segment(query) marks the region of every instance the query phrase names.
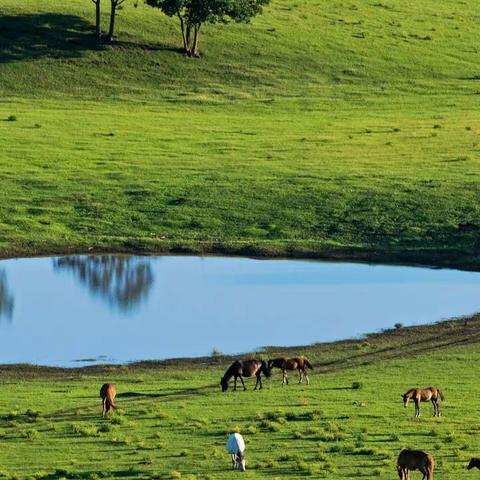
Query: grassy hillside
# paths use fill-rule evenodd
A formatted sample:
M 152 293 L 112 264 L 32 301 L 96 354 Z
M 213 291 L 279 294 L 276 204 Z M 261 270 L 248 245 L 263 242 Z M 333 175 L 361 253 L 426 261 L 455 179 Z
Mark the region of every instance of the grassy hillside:
M 224 447 L 228 432 L 239 429 L 247 441 L 247 478 L 395 478 L 395 458 L 402 447 L 424 448 L 436 458 L 438 478 L 450 480 L 466 477 L 465 464 L 480 451 L 478 397 L 480 391 L 475 369 L 465 367 L 480 362 L 479 344 L 480 320 L 476 318 L 427 327 L 404 328 L 360 340 L 294 350 L 306 352 L 315 364 L 310 387 L 297 385 L 293 379 L 289 387 L 282 387 L 279 371 L 266 383 L 262 391 L 252 391 L 253 383 L 248 381 L 249 391 L 221 393 L 218 382 L 230 359 L 204 359 L 199 362 L 146 363 L 133 366 L 62 370 L 22 367 L 1 367 L 0 416 L 0 477 L 7 479 L 85 479 L 114 478 L 167 479 L 171 478 L 220 479 L 231 477 L 229 459 Z M 422 404 L 420 420 L 413 419 L 413 405 L 404 411 L 400 395 L 411 386 L 433 384 L 442 387 L 446 397 L 440 418 L 432 418 L 431 404 Z M 117 382 L 119 412 L 104 420 L 100 415 L 99 387 L 106 380 Z M 265 357 L 279 352 L 269 351 Z
M 479 184 L 479 52 L 477 46 L 480 16 L 474 4 L 449 1 L 352 0 L 344 2 L 275 0 L 252 24 L 206 27 L 201 43 L 204 56 L 195 61 L 179 55 L 180 38 L 176 22 L 142 4 L 137 8 L 128 3 L 118 19 L 118 44 L 98 48 L 91 39 L 94 6 L 88 0 L 3 2 L 0 11 L 0 118 L 16 117 L 16 121 L 0 121 L 0 251 L 2 255 L 50 253 L 74 250 L 179 251 L 344 257 L 478 267 L 480 219 Z

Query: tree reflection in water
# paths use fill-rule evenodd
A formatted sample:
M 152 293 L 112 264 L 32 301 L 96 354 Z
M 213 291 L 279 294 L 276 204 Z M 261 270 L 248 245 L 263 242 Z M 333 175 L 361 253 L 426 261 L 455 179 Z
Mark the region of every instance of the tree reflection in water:
M 3 317 L 7 318 L 10 321 L 13 315 L 14 303 L 14 299 L 8 288 L 7 281 L 6 273 L 4 270 L 0 270 L 0 319 Z
M 67 256 L 54 259 L 54 268 L 58 271 L 71 271 L 78 280 L 87 287 L 92 294 L 101 298 L 110 305 L 124 311 L 131 311 L 147 298 L 153 284 L 153 276 L 149 260 L 145 258 L 124 256 L 100 255 L 98 256 Z

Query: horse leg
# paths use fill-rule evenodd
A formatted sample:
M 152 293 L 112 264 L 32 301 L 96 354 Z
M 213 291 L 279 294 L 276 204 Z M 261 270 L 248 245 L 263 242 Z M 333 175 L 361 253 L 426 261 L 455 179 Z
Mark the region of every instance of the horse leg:
M 309 379 L 308 374 L 306 369 L 304 369 L 303 372 L 304 376 L 306 380 L 307 385 L 309 385 Z
M 106 398 L 103 398 L 102 401 L 102 416 L 105 417 L 106 413 Z
M 420 404 L 419 400 L 415 399 L 415 418 L 418 418 L 420 415 Z
M 299 383 L 300 385 L 303 381 L 302 370 L 300 369 L 298 369 L 299 375 Z
M 242 376 L 239 377 L 243 387 L 244 392 L 246 390 L 247 390 Z
M 282 382 L 282 386 L 288 384 L 288 381 L 287 374 L 286 370 L 282 370 L 282 376 L 283 374 Z
M 429 470 L 428 472 L 428 468 L 429 467 L 425 466 L 421 469 L 421 474 L 422 472 L 423 476 L 422 480 L 426 480 L 424 479 L 428 478 Z
M 257 374 L 257 380 L 254 390 L 258 389 L 257 388 L 258 385 L 260 390 L 261 389 L 263 388 L 263 387 L 261 379 L 261 374 Z
M 234 376 L 234 386 L 233 391 L 236 391 L 237 387 L 237 376 Z

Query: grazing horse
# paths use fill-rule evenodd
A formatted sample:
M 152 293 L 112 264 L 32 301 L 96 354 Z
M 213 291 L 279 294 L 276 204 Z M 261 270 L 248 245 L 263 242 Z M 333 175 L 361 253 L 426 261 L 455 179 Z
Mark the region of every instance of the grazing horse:
M 468 471 L 469 470 L 475 467 L 479 469 L 480 469 L 480 459 L 478 458 L 471 458 L 471 459 L 467 467 Z
M 307 372 L 307 368 L 314 370 L 312 366 L 307 359 L 302 356 L 301 357 L 289 358 L 278 358 L 272 359 L 268 361 L 268 367 L 271 369 L 275 367 L 281 369 L 283 374 L 282 385 L 289 384 L 288 379 L 287 370 L 298 370 L 299 374 L 299 383 L 302 383 L 304 377 L 308 386 L 309 384 L 309 380 Z
M 227 450 L 231 455 L 232 462 L 232 466 L 233 470 L 240 469 L 238 470 L 244 471 L 246 470 L 245 459 L 245 443 L 243 438 L 241 434 L 237 433 L 232 433 L 228 438 L 226 446 Z
M 231 377 L 234 377 L 234 391 L 236 391 L 237 381 L 239 377 L 245 391 L 246 389 L 243 378 L 241 377 L 251 377 L 256 376 L 257 380 L 254 389 L 255 391 L 259 385 L 260 390 L 263 388 L 261 378 L 262 373 L 267 377 L 271 377 L 271 372 L 265 361 L 257 360 L 245 360 L 247 361 L 236 360 L 227 370 L 222 378 L 220 384 L 224 393 L 228 388 L 228 383 Z
M 105 417 L 108 412 L 109 412 L 111 408 L 115 409 L 117 408 L 114 402 L 116 394 L 116 388 L 115 384 L 110 383 L 106 383 L 101 386 L 100 392 L 100 396 L 102 399 L 102 416 Z
M 400 453 L 397 460 L 397 471 L 401 480 L 409 480 L 409 470 L 419 470 L 423 475 L 422 480 L 433 480 L 434 460 L 432 456 L 424 451 L 418 450 L 403 449 Z
M 419 417 L 420 413 L 420 402 L 425 401 L 431 401 L 434 409 L 434 416 L 440 416 L 440 412 L 438 403 L 439 397 L 443 402 L 445 398 L 441 390 L 435 387 L 430 387 L 428 388 L 414 388 L 409 390 L 404 394 L 402 396 L 405 408 L 407 408 L 408 404 L 412 398 L 415 403 L 415 417 Z

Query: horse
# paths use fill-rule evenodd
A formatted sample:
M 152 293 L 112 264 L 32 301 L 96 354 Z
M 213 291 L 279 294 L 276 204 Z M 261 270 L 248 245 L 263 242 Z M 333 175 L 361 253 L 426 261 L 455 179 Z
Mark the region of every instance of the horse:
M 468 471 L 469 470 L 475 467 L 479 469 L 480 469 L 480 459 L 478 458 L 471 458 L 471 459 L 467 467 Z
M 422 480 L 433 480 L 434 460 L 431 455 L 421 450 L 417 450 L 403 449 L 400 453 L 397 460 L 397 469 L 400 480 L 409 480 L 409 470 L 419 470 L 423 475 Z
M 234 470 L 238 469 L 242 471 L 246 471 L 245 458 L 245 443 L 243 438 L 241 434 L 237 433 L 232 433 L 229 437 L 227 441 L 226 447 L 231 456 L 232 462 L 232 469 Z
M 302 383 L 304 377 L 308 386 L 309 384 L 309 380 L 307 372 L 307 368 L 314 370 L 312 366 L 307 359 L 302 356 L 301 357 L 289 358 L 278 358 L 272 359 L 268 361 L 268 367 L 271 369 L 275 367 L 281 369 L 283 374 L 282 385 L 289 384 L 287 370 L 298 370 L 299 374 L 299 383 Z
M 255 391 L 259 385 L 259 389 L 263 388 L 261 377 L 262 372 L 268 379 L 271 375 L 271 371 L 265 361 L 257 360 L 248 360 L 244 361 L 240 360 L 236 360 L 227 370 L 221 380 L 220 383 L 223 392 L 227 391 L 228 387 L 228 383 L 231 377 L 234 377 L 234 391 L 236 391 L 237 381 L 239 377 L 245 391 L 246 389 L 243 377 L 251 377 L 256 376 L 257 380 L 254 389 Z
M 441 390 L 435 387 L 429 387 L 427 388 L 414 388 L 409 390 L 404 394 L 402 396 L 405 408 L 407 408 L 409 400 L 413 399 L 415 403 L 415 418 L 419 417 L 420 413 L 420 402 L 425 401 L 431 401 L 433 406 L 434 412 L 434 416 L 440 416 L 440 413 L 438 401 L 439 397 L 442 401 L 446 400 Z
M 100 392 L 100 396 L 102 399 L 102 416 L 105 417 L 108 412 L 109 412 L 111 408 L 115 409 L 117 408 L 114 402 L 116 394 L 116 388 L 115 384 L 110 383 L 106 383 L 101 386 Z

